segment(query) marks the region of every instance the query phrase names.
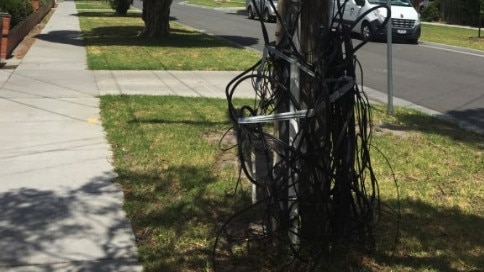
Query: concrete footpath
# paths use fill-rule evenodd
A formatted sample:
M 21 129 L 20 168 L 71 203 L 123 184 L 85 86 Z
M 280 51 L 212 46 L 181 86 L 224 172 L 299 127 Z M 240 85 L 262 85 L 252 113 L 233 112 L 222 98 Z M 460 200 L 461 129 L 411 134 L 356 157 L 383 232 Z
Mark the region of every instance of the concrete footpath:
M 86 70 L 86 57 L 80 34 L 80 29 L 73 0 L 60 3 L 44 29 L 25 57 L 18 63 L 11 61 L 0 71 L 0 271 L 48 272 L 55 271 L 142 271 L 131 226 L 122 208 L 123 194 L 119 186 L 112 182 L 115 174 L 110 163 L 111 152 L 99 120 L 98 97 L 100 93 L 93 73 Z M 18 65 L 14 70 L 11 65 Z

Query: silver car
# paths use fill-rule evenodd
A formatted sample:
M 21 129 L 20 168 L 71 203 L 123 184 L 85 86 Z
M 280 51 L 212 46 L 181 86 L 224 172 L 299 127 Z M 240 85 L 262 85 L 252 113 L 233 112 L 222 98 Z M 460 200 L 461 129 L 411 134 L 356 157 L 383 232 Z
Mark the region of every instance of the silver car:
M 276 20 L 276 13 L 278 1 L 276 0 L 246 0 L 246 6 L 248 17 L 249 19 L 253 19 L 259 15 L 257 14 L 261 14 L 263 20 L 267 22 Z

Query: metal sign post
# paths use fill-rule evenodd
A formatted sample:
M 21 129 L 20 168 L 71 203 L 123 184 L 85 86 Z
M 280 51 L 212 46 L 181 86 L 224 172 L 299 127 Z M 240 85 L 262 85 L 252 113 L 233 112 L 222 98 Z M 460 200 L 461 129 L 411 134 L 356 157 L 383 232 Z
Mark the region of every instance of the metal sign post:
M 393 114 L 393 79 L 392 56 L 392 24 L 391 17 L 389 18 L 387 25 L 387 74 L 388 94 L 387 113 L 389 114 Z M 391 16 L 391 5 L 391 0 L 387 0 L 387 5 L 389 9 L 387 13 L 387 16 Z

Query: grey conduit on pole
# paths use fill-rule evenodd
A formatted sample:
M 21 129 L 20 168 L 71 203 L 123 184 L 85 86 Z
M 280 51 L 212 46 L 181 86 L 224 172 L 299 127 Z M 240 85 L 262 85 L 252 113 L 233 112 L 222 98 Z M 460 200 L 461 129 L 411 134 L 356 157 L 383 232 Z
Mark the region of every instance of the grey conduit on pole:
M 391 16 L 387 24 L 387 78 L 388 92 L 387 113 L 389 114 L 393 114 L 393 79 L 392 56 L 392 31 L 391 8 L 391 0 L 387 0 L 387 4 L 389 8 L 387 16 Z

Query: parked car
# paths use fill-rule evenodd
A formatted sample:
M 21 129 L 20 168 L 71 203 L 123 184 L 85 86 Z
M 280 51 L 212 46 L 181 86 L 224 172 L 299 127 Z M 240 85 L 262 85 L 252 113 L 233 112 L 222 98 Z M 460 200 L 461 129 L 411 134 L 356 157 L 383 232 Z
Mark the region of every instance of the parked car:
M 253 19 L 259 15 L 257 14 L 261 14 L 263 20 L 267 22 L 276 20 L 276 14 L 278 1 L 276 0 L 246 0 L 246 8 L 248 16 L 249 19 Z
M 387 16 L 387 10 L 383 8 L 376 9 L 368 13 L 366 12 L 378 5 L 386 5 L 388 0 L 333 0 L 335 5 L 339 1 L 341 5 L 346 5 L 344 11 L 343 18 L 343 22 L 351 24 L 357 22 L 351 31 L 359 33 L 363 40 L 385 39 L 386 35 L 386 27 L 380 28 Z M 391 7 L 392 37 L 395 39 L 402 39 L 417 44 L 421 34 L 421 28 L 419 15 L 409 0 L 391 0 Z M 364 14 L 363 18 L 359 17 Z

